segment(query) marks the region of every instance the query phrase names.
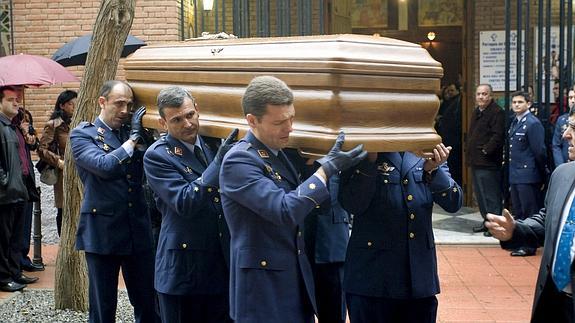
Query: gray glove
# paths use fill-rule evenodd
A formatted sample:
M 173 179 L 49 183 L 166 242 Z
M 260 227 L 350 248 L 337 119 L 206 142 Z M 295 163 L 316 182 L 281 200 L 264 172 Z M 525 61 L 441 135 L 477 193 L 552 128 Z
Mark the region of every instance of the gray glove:
M 0 187 L 6 187 L 8 183 L 8 174 L 3 170 L 5 169 L 0 168 Z
M 237 128 L 231 132 L 221 145 L 218 150 L 215 156 L 214 155 L 213 163 L 217 164 L 219 166 L 222 162 L 225 155 L 233 146 L 239 131 Z
M 134 112 L 131 121 L 131 127 L 129 139 L 132 140 L 137 143 L 143 140 L 143 133 L 144 129 L 142 124 L 142 120 L 143 116 L 146 112 L 146 108 L 142 105 L 139 109 Z
M 328 178 L 340 171 L 343 171 L 355 165 L 356 165 L 368 155 L 367 151 L 363 151 L 363 143 L 357 146 L 351 150 L 346 152 L 340 151 L 345 139 L 345 134 L 341 130 L 334 145 L 327 155 L 315 161 L 320 164 Z

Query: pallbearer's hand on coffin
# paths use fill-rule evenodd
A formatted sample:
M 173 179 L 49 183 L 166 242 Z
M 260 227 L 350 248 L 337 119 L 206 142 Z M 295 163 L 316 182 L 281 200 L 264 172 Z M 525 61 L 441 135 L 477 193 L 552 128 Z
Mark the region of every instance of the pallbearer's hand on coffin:
M 133 115 L 131 121 L 131 127 L 129 139 L 135 142 L 136 143 L 143 140 L 143 133 L 144 129 L 142 124 L 142 120 L 143 116 L 146 112 L 146 110 L 145 106 L 142 106 L 136 110 Z
M 315 161 L 320 164 L 328 178 L 340 171 L 343 171 L 357 164 L 367 156 L 367 152 L 363 149 L 363 145 L 361 144 L 346 152 L 341 151 L 341 148 L 345 140 L 345 135 L 343 131 L 340 131 L 335 143 L 327 155 Z
M 239 131 L 239 129 L 235 128 L 228 136 L 221 145 L 218 150 L 214 158 L 213 163 L 215 163 L 220 166 L 222 162 L 225 155 L 233 146 Z
M 433 152 L 427 153 L 421 151 L 414 154 L 426 159 L 428 160 L 424 164 L 424 171 L 430 172 L 438 168 L 442 163 L 446 162 L 452 149 L 451 145 L 447 147 L 442 143 L 439 143 L 433 150 Z

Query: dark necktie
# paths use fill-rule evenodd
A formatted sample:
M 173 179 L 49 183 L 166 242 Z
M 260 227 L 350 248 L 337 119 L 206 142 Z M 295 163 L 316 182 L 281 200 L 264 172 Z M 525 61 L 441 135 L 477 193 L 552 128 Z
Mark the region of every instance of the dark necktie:
M 518 122 L 518 119 L 515 117 L 514 117 L 509 129 L 510 134 L 512 134 Z
M 291 170 L 289 161 L 288 161 L 287 157 L 284 152 L 280 150 L 279 152 L 278 150 L 278 157 L 283 164 L 284 164 L 285 168 L 289 171 Z
M 207 161 L 202 149 L 198 146 L 194 145 L 194 153 L 199 162 L 205 167 L 207 167 Z
M 121 137 L 120 130 L 118 129 L 113 129 L 112 132 L 119 141 L 120 142 L 122 143 L 123 142 Z
M 563 290 L 571 280 L 570 267 L 571 269 L 571 249 L 575 233 L 575 198 L 572 203 L 566 220 L 560 235 L 557 253 L 555 256 L 555 263 L 552 274 L 553 279 L 559 291 Z

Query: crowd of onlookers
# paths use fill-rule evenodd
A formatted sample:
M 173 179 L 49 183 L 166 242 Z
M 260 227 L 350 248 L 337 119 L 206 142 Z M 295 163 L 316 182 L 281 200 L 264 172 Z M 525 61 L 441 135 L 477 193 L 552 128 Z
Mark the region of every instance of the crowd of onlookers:
M 462 138 L 462 111 L 460 90 L 457 84 L 452 83 L 442 88 L 441 95 L 441 102 L 435 126 L 444 143 L 453 147 L 448 162 L 453 178 L 460 184 L 463 165 L 462 157 L 465 152 L 466 164 L 470 171 L 476 200 L 481 214 L 485 219 L 487 213 L 501 214 L 503 198 L 508 201 L 515 217 L 520 220 L 536 213 L 542 206 L 547 183 L 552 170 L 568 160 L 569 141 L 562 136 L 568 126 L 569 110 L 575 106 L 575 90 L 566 89 L 562 108 L 559 108 L 559 84 L 555 83 L 553 89 L 556 100 L 550 104 L 549 112 L 544 114 L 545 104 L 534 103 L 532 87 L 526 92 L 517 92 L 510 94 L 510 113 L 506 117 L 504 110 L 493 98 L 493 90 L 489 84 L 482 84 L 476 88 L 474 109 L 471 113 L 466 139 Z M 514 256 L 533 255 L 536 250 L 521 248 L 512 252 Z M 474 228 L 474 232 L 482 232 L 486 235 L 491 235 L 483 224 Z M 505 142 L 509 150 L 504 149 Z M 505 156 L 507 150 L 509 158 Z M 504 167 L 507 162 L 509 167 Z
M 25 275 L 22 270 L 30 272 L 44 270 L 43 264 L 33 263 L 28 256 L 30 248 L 30 240 L 32 221 L 33 203 L 39 201 L 40 197 L 35 180 L 34 164 L 31 159 L 31 151 L 36 151 L 45 163 L 45 167 L 53 167 L 53 173 L 58 177 L 55 184 L 56 204 L 61 216 L 62 192 L 62 179 L 61 172 L 56 171 L 63 169 L 63 155 L 68 133 L 68 128 L 75 105 L 76 92 L 70 91 L 64 91 L 59 97 L 50 120 L 45 126 L 43 135 L 39 138 L 34 126 L 32 116 L 23 105 L 24 86 L 5 86 L 0 88 L 0 132 L 2 157 L 0 164 L 0 222 L 0 290 L 12 292 L 23 289 L 26 285 L 36 282 L 38 278 Z

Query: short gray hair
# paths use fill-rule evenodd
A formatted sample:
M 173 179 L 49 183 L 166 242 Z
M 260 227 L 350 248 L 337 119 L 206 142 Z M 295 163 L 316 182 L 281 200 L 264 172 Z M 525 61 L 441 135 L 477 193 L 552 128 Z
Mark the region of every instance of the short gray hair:
M 476 87 L 478 88 L 484 86 L 488 88 L 489 92 L 489 94 L 492 94 L 493 93 L 493 89 L 491 85 L 486 83 L 482 83 L 484 84 L 480 84 Z
M 292 91 L 284 81 L 272 76 L 260 76 L 255 78 L 249 83 L 242 98 L 242 107 L 244 115 L 251 114 L 259 118 L 263 116 L 266 112 L 267 105 L 291 105 L 294 99 Z
M 158 112 L 162 118 L 165 116 L 164 111 L 165 108 L 178 108 L 182 106 L 184 102 L 185 98 L 195 101 L 193 97 L 190 92 L 182 87 L 178 86 L 172 86 L 162 89 L 159 93 L 157 99 Z

